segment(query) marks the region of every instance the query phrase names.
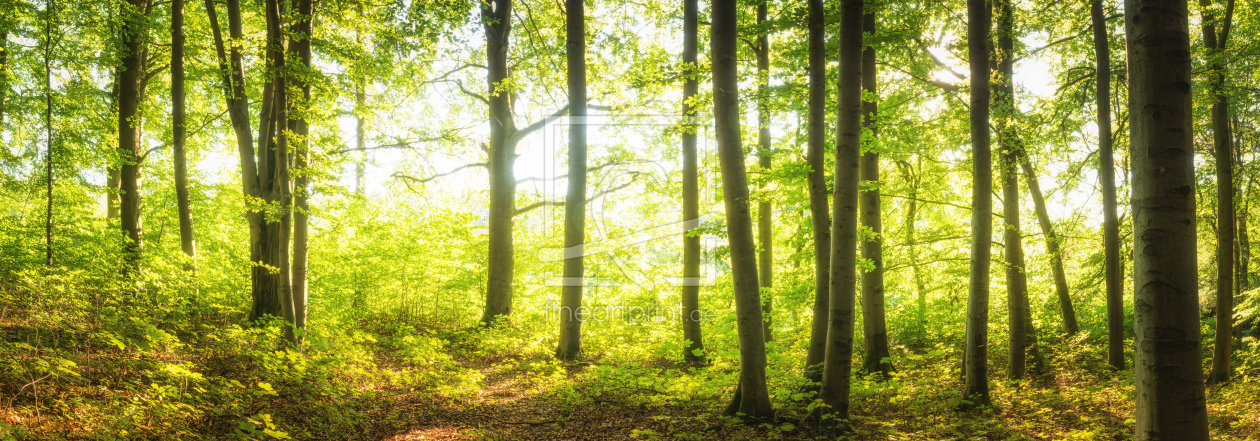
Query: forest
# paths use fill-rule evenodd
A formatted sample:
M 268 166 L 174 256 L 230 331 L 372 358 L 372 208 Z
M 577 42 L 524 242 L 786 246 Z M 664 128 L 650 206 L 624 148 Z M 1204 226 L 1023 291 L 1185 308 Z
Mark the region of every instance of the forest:
M 1260 173 L 1260 3 L 1250 0 L 610 0 L 0 0 L 0 439 L 693 440 L 1260 440 L 1260 264 L 1251 261 L 1249 234 L 1254 181 Z

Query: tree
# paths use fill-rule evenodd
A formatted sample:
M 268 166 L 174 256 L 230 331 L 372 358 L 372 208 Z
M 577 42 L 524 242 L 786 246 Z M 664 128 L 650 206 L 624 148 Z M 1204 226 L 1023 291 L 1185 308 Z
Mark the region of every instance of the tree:
M 711 7 L 710 47 L 713 83 L 715 131 L 717 140 L 734 287 L 740 354 L 740 368 L 739 383 L 731 403 L 724 413 L 731 415 L 740 414 L 753 420 L 771 418 L 774 414 L 765 379 L 766 362 L 765 341 L 761 326 L 762 314 L 757 271 L 756 252 L 753 239 L 748 185 L 740 136 L 740 112 L 738 91 L 737 24 L 737 2 L 733 0 L 713 0 Z
M 0 127 L 2 127 L 4 122 L 6 100 L 8 96 L 10 82 L 9 81 L 8 45 L 9 23 L 0 23 Z
M 486 37 L 488 93 L 486 99 L 489 110 L 490 135 L 488 148 L 489 158 L 487 165 L 490 177 L 490 200 L 488 218 L 489 253 L 486 303 L 481 323 L 492 324 L 496 318 L 510 316 L 512 303 L 512 278 L 514 262 L 513 237 L 513 217 L 515 210 L 515 196 L 516 182 L 513 170 L 515 159 L 515 143 L 509 143 L 514 127 L 512 104 L 513 91 L 506 84 L 509 77 L 507 54 L 510 41 L 512 0 L 496 0 L 492 2 L 482 2 L 481 14 Z
M 811 219 L 812 240 L 814 247 L 814 300 L 811 332 L 806 361 L 806 377 L 814 382 L 822 382 L 822 366 L 826 354 L 827 342 L 830 264 L 831 226 L 827 195 L 825 171 L 826 97 L 826 51 L 824 18 L 825 12 L 822 0 L 808 0 L 808 64 L 809 87 L 807 125 L 807 160 L 810 170 L 807 178 Z
M 47 203 L 45 221 L 45 266 L 51 268 L 54 262 L 53 233 L 54 177 L 54 142 L 52 86 L 52 53 L 54 48 L 53 31 L 56 9 L 55 0 L 48 0 L 45 6 L 44 17 L 45 15 L 43 50 L 45 112 L 46 138 L 46 158 L 45 162 L 46 182 L 46 199 Z
M 272 267 L 279 270 L 268 274 L 275 293 L 272 299 L 279 314 L 259 308 L 253 315 L 258 318 L 265 314 L 278 315 L 291 325 L 296 322 L 292 293 L 291 238 L 292 214 L 291 174 L 287 127 L 289 111 L 288 86 L 289 73 L 285 59 L 283 18 L 286 14 L 281 0 L 266 0 L 264 4 L 267 21 L 266 53 L 269 64 L 265 73 L 268 83 L 264 85 L 264 98 L 259 134 L 261 171 L 260 181 L 263 185 L 263 200 L 277 212 L 267 213 L 264 218 L 264 229 L 268 231 L 268 242 L 261 252 L 264 262 L 277 263 Z M 286 340 L 296 342 L 293 326 L 286 326 Z
M 366 78 L 361 74 L 355 78 L 355 105 L 354 109 L 356 126 L 355 133 L 356 150 L 364 156 L 355 161 L 355 194 L 361 198 L 365 197 L 366 164 L 368 153 L 366 148 L 367 136 L 366 99 L 365 86 Z M 356 45 L 363 46 L 362 33 L 356 31 L 355 38 Z M 356 5 L 359 14 L 363 15 L 362 3 Z M 357 62 L 363 62 L 360 58 Z
M 770 93 L 769 80 L 770 56 L 769 31 L 764 27 L 767 23 L 768 7 L 768 0 L 763 0 L 757 6 L 757 21 L 759 32 L 756 48 L 758 93 L 758 153 L 759 165 L 767 174 L 771 170 L 773 157 L 770 128 Z M 762 326 L 766 341 L 772 341 L 772 322 L 773 300 L 769 291 L 773 284 L 773 220 L 772 203 L 766 198 L 758 203 L 758 236 L 757 240 L 760 244 L 758 258 L 759 281 L 763 297 L 762 304 L 764 319 Z
M 1066 334 L 1073 335 L 1080 331 L 1066 279 L 1066 274 L 1063 267 L 1063 258 L 1060 247 L 1062 239 L 1058 234 L 1051 222 L 1037 176 L 1026 149 L 1019 149 L 1015 152 L 1021 155 L 1018 160 L 1022 169 L 1027 176 L 1026 180 L 1030 195 L 1033 202 L 1039 225 L 1044 237 L 1047 251 L 1050 261 L 1055 289 Z
M 566 45 L 569 111 L 570 115 L 568 165 L 568 189 L 565 200 L 565 227 L 564 231 L 565 249 L 564 257 L 559 341 L 556 356 L 562 359 L 573 359 L 581 353 L 581 327 L 584 316 L 578 313 L 582 307 L 584 260 L 583 247 L 585 243 L 587 151 L 586 138 L 586 84 L 584 0 L 566 0 Z
M 859 182 L 859 167 L 862 132 L 862 65 L 864 4 L 863 0 L 844 0 L 841 5 L 839 49 L 838 112 L 835 162 L 835 189 L 833 199 L 835 213 L 832 225 L 832 239 L 827 344 L 821 388 L 819 395 L 828 413 L 841 422 L 848 419 L 852 366 L 855 311 Z
M 226 0 L 226 7 L 232 44 L 230 56 L 220 29 L 214 2 L 207 0 L 205 4 L 215 45 L 229 115 L 236 138 L 241 168 L 243 194 L 250 200 L 264 202 L 261 207 L 252 203 L 246 208 L 251 237 L 250 258 L 255 264 L 252 269 L 252 293 L 251 321 L 267 316 L 281 316 L 292 323 L 293 306 L 291 297 L 289 247 L 291 197 L 288 190 L 290 184 L 288 149 L 285 130 L 277 130 L 277 122 L 287 122 L 285 76 L 281 74 L 284 62 L 280 4 L 277 0 L 267 0 L 265 4 L 267 25 L 263 95 L 259 118 L 259 134 L 256 151 L 248 112 L 249 106 L 245 92 L 245 73 L 242 44 L 244 35 L 239 0 Z
M 1107 306 L 1108 362 L 1115 370 L 1125 369 L 1123 319 L 1124 276 L 1120 267 L 1119 232 L 1112 141 L 1110 90 L 1111 77 L 1109 35 L 1101 0 L 1094 0 L 1091 7 L 1096 63 L 1096 103 L 1100 166 L 1099 177 L 1102 189 L 1103 210 L 1104 264 Z
M 998 76 L 997 93 L 992 102 L 995 108 L 1000 150 L 999 155 L 1003 197 L 1003 239 L 1005 263 L 1005 273 L 1008 291 L 1009 349 L 1008 377 L 1015 380 L 1024 378 L 1028 354 L 1033 356 L 1034 372 L 1040 371 L 1043 366 L 1036 343 L 1036 333 L 1032 323 L 1025 269 L 1020 218 L 1018 163 L 1024 149 L 1017 131 L 1013 66 L 1014 62 L 1013 47 L 1014 34 L 1012 6 L 1010 0 L 1000 0 L 997 5 L 999 9 L 998 24 Z
M 288 48 L 292 55 L 297 61 L 296 70 L 290 73 L 300 93 L 300 98 L 294 101 L 289 123 L 295 145 L 293 163 L 296 171 L 294 196 L 293 225 L 292 285 L 293 331 L 306 331 L 308 292 L 309 231 L 311 158 L 311 144 L 309 136 L 309 120 L 311 96 L 311 73 L 312 0 L 297 0 L 297 9 Z M 298 342 L 302 335 L 289 335 L 291 341 Z
M 699 195 L 697 137 L 696 110 L 694 102 L 698 91 L 699 66 L 697 62 L 698 30 L 698 0 L 683 0 L 684 12 L 684 35 L 683 64 L 686 74 L 683 86 L 682 114 L 685 120 L 681 138 L 683 161 L 683 218 L 684 226 L 683 249 L 683 284 L 681 298 L 683 335 L 687 343 L 684 347 L 684 360 L 702 364 L 705 360 L 700 322 L 701 314 L 699 306 L 700 257 L 701 253 L 700 238 L 696 231 L 699 227 Z
M 189 271 L 195 271 L 196 248 L 195 244 L 188 179 L 186 152 L 186 115 L 184 65 L 184 0 L 171 0 L 171 85 L 173 152 L 174 172 L 181 247 L 189 260 L 185 267 Z
M 921 345 L 927 342 L 927 310 L 927 291 L 920 268 L 920 260 L 916 224 L 919 212 L 919 200 L 918 195 L 921 185 L 922 155 L 915 155 L 916 162 L 913 166 L 907 161 L 897 161 L 904 180 L 910 187 L 905 222 L 905 238 L 908 248 L 908 263 L 911 267 L 916 297 L 916 326 Z
M 1225 55 L 1232 20 L 1234 1 L 1228 0 L 1219 36 L 1216 30 L 1216 19 L 1211 9 L 1211 0 L 1200 0 L 1204 44 L 1209 53 L 1209 64 L 1213 70 L 1209 85 L 1213 99 L 1211 123 L 1215 156 L 1217 200 L 1217 272 L 1216 323 L 1212 367 L 1208 382 L 1223 382 L 1229 380 L 1234 313 L 1233 303 L 1234 287 L 1235 220 L 1232 134 L 1231 129 L 1229 100 L 1224 88 L 1228 70 Z
M 1187 0 L 1130 0 L 1124 3 L 1128 62 L 1129 117 L 1132 166 L 1132 195 L 1134 223 L 1135 337 L 1136 440 L 1208 440 L 1208 428 L 1198 315 L 1194 174 L 1192 135 L 1191 59 Z
M 463 93 L 487 105 L 490 130 L 489 143 L 484 147 L 489 157 L 485 165 L 488 171 L 490 183 L 488 219 L 488 280 L 486 286 L 486 303 L 480 322 L 487 325 L 502 317 L 510 317 L 512 311 L 514 259 L 513 220 L 516 215 L 547 203 L 524 207 L 518 210 L 514 204 L 517 184 L 514 173 L 517 145 L 526 136 L 542 128 L 548 119 L 566 114 L 571 106 L 565 105 L 549 117 L 534 122 L 523 128 L 516 127 L 512 106 L 517 96 L 512 86 L 507 60 L 511 29 L 512 0 L 497 0 L 482 3 L 481 16 L 486 37 L 488 94 L 484 96 L 461 89 Z
M 987 370 L 989 291 L 992 223 L 992 175 L 989 124 L 990 78 L 989 73 L 989 38 L 990 12 L 986 0 L 968 0 L 968 52 L 971 88 L 970 107 L 970 129 L 972 144 L 972 186 L 971 251 L 966 336 L 964 355 L 965 387 L 964 396 L 971 406 L 990 406 Z
M 355 161 L 355 195 L 361 198 L 366 196 L 365 187 L 367 152 L 366 144 L 367 130 L 366 126 L 367 122 L 363 112 L 366 112 L 366 94 L 364 90 L 363 80 L 361 79 L 356 82 L 355 98 L 356 144 L 356 150 L 360 151 L 365 156 Z
M 865 348 L 863 367 L 868 372 L 877 372 L 885 376 L 893 371 L 888 344 L 888 336 L 885 318 L 885 301 L 883 245 L 880 194 L 879 148 L 874 141 L 878 135 L 878 104 L 875 100 L 878 95 L 877 81 L 876 52 L 874 46 L 867 44 L 862 53 L 862 85 L 864 96 L 862 103 L 862 121 L 863 135 L 868 141 L 860 160 L 859 179 L 866 183 L 866 190 L 861 192 L 860 200 L 861 226 L 869 229 L 871 236 L 862 241 L 861 248 L 862 257 L 872 263 L 873 267 L 862 275 L 863 332 Z M 864 15 L 863 22 L 864 32 L 871 34 L 876 32 L 876 15 L 868 10 Z
M 142 116 L 140 107 L 145 95 L 147 49 L 145 39 L 146 18 L 152 5 L 149 0 L 129 0 L 122 5 L 120 35 L 123 46 L 121 64 L 118 74 L 118 154 L 120 162 L 119 171 L 119 205 L 120 225 L 125 236 L 124 253 L 126 263 L 124 273 L 139 272 L 142 245 L 141 222 L 141 189 L 144 154 L 142 143 Z

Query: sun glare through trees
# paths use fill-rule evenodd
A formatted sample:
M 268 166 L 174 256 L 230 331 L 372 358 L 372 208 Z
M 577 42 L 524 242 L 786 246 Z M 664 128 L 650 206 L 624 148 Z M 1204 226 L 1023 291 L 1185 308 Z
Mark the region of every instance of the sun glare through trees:
M 1251 272 L 1250 235 L 1253 181 L 1260 172 L 1260 2 L 1230 0 L 707 0 L 0 0 L 0 439 L 707 440 L 1260 440 L 1260 270 Z

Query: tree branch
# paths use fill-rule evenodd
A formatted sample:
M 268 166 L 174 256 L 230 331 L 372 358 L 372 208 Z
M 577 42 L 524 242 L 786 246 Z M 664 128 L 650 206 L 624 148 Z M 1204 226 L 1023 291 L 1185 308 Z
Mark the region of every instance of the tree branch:
M 1038 48 L 1034 49 L 1019 57 L 1015 58 L 1015 62 L 1031 57 L 1041 52 L 1057 45 L 1071 41 L 1092 31 L 1092 24 L 1079 32 L 1069 36 L 1056 40 Z M 1115 18 L 1123 17 L 1123 14 L 1115 14 L 1104 18 L 1104 21 L 1109 21 Z
M 185 137 L 191 138 L 211 123 L 223 117 L 229 110 L 226 109 L 214 116 L 209 118 L 205 121 L 197 128 L 188 132 Z M 149 149 L 139 157 L 139 161 L 142 162 L 146 159 L 149 154 L 166 148 L 170 146 L 170 144 L 163 144 Z
M 1224 21 L 1218 41 L 1218 45 L 1223 51 L 1226 47 L 1232 25 L 1234 10 L 1234 0 L 1228 0 L 1227 3 Z
M 588 204 L 596 199 L 626 188 L 634 184 L 640 174 L 639 172 L 630 172 L 631 180 L 621 185 L 596 193 L 584 201 Z M 542 201 L 536 202 L 516 210 L 514 216 L 520 215 L 538 208 L 545 206 L 555 206 L 565 204 L 565 199 L 560 200 Z
M 917 80 L 936 87 L 948 92 L 956 92 L 962 89 L 963 86 L 937 80 L 925 78 L 921 77 L 903 69 L 899 66 L 883 62 L 878 62 L 877 64 L 892 68 Z
M 650 162 L 648 161 L 610 161 L 605 163 L 587 168 L 588 173 L 601 170 L 602 169 L 618 165 L 633 163 L 639 163 Z M 540 181 L 562 179 L 567 179 L 569 175 L 567 174 L 555 176 L 550 178 L 542 177 L 530 177 L 517 180 L 516 182 L 519 183 L 535 181 Z
M 524 128 L 518 129 L 509 136 L 508 142 L 515 143 L 519 142 L 523 138 L 545 126 L 549 122 L 559 118 L 569 113 L 569 105 L 566 104 L 550 115 L 532 123 Z
M 488 167 L 488 164 L 484 163 L 469 163 L 446 172 L 433 175 L 426 178 L 419 178 L 398 172 L 393 173 L 390 177 L 405 181 L 410 187 L 410 184 L 423 184 L 437 179 L 443 177 L 451 175 L 468 168 L 477 167 Z
M 485 104 L 489 105 L 488 99 L 482 95 L 476 93 L 468 90 L 463 85 L 461 80 L 443 80 L 443 81 L 456 83 L 461 92 L 468 96 L 472 97 L 480 101 Z
M 390 144 L 386 144 L 369 147 L 360 148 L 354 147 L 352 148 L 348 147 L 329 153 L 332 154 L 344 154 L 356 151 L 364 151 L 388 149 L 394 148 L 403 149 L 419 150 L 411 144 L 420 143 L 432 142 L 455 139 L 453 130 L 447 132 L 435 137 L 419 138 L 408 141 L 405 140 Z
M 546 206 L 558 206 L 564 204 L 564 200 L 559 200 L 557 201 L 539 201 L 518 209 L 515 211 L 514 216 L 517 216 L 541 207 Z
M 924 51 L 937 66 L 942 68 L 961 80 L 967 79 L 966 76 L 956 71 L 933 53 L 930 51 L 920 38 L 917 37 L 913 39 L 918 45 L 922 51 Z

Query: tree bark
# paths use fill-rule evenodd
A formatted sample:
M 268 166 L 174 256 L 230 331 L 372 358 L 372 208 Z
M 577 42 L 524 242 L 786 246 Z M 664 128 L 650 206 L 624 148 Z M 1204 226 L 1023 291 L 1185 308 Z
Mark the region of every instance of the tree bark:
M 833 202 L 835 214 L 832 230 L 829 313 L 826 351 L 820 397 L 826 408 L 822 412 L 833 415 L 840 424 L 849 418 L 850 384 L 852 369 L 856 282 L 857 239 L 862 106 L 861 102 L 864 0 L 844 0 L 841 4 L 839 48 L 838 108 L 834 193 Z
M 258 174 L 254 151 L 254 144 L 245 90 L 244 71 L 241 49 L 238 45 L 242 35 L 239 0 L 228 0 L 226 5 L 229 25 L 229 35 L 234 43 L 230 50 L 230 58 L 221 32 L 214 1 L 204 0 L 213 37 L 223 85 L 225 100 L 237 143 L 241 170 L 243 195 L 249 198 L 257 198 L 259 194 Z M 250 230 L 251 262 L 259 262 L 261 257 L 260 251 L 263 234 L 261 227 L 261 212 L 247 208 L 246 215 Z M 269 287 L 258 282 L 263 279 L 258 274 L 264 270 L 256 265 L 251 271 L 253 305 L 251 309 L 251 320 L 255 318 L 254 314 L 266 293 L 270 292 Z
M 496 0 L 482 3 L 481 14 L 487 41 L 487 71 L 490 136 L 488 148 L 489 154 L 488 169 L 490 177 L 490 200 L 488 218 L 488 236 L 489 245 L 487 295 L 486 303 L 481 323 L 490 325 L 499 317 L 509 317 L 512 311 L 512 286 L 514 259 L 513 240 L 513 218 L 515 211 L 515 195 L 516 181 L 514 177 L 515 145 L 508 139 L 515 130 L 512 108 L 512 92 L 498 90 L 499 85 L 508 79 L 507 54 L 510 41 L 512 0 Z
M 356 125 L 356 149 L 364 155 L 355 162 L 355 194 L 361 198 L 365 197 L 365 182 L 367 155 L 366 144 L 367 129 L 366 128 L 366 119 L 363 114 L 366 110 L 366 99 L 365 88 L 361 77 L 356 83 L 355 97 Z
M 115 161 L 111 161 L 107 160 L 106 169 L 107 182 L 106 183 L 106 221 L 119 218 L 119 201 L 120 183 L 119 170 Z M 118 103 L 120 71 L 116 66 L 112 71 L 113 77 L 110 98 L 111 99 L 110 106 L 111 111 L 116 112 Z
M 0 30 L 0 127 L 3 127 L 6 105 L 6 100 L 9 90 L 8 59 L 7 55 L 8 29 Z
M 294 111 L 290 118 L 294 140 L 297 144 L 293 163 L 297 173 L 295 180 L 293 222 L 292 280 L 293 327 L 296 332 L 294 342 L 303 340 L 306 327 L 308 296 L 308 283 L 310 167 L 311 155 L 309 133 L 309 118 L 311 94 L 310 80 L 312 73 L 310 40 L 312 33 L 312 0 L 297 0 L 297 16 L 293 26 L 293 34 L 289 43 L 289 50 L 298 61 L 297 70 L 292 76 L 302 96 L 292 104 Z
M 681 136 L 683 160 L 683 216 L 684 226 L 683 249 L 683 277 L 681 303 L 682 311 L 683 335 L 686 342 L 683 356 L 686 361 L 697 363 L 706 362 L 701 330 L 702 315 L 699 306 L 700 266 L 701 249 L 700 236 L 693 234 L 699 227 L 699 200 L 697 134 L 699 127 L 694 120 L 696 111 L 693 101 L 698 92 L 699 65 L 697 61 L 698 31 L 698 0 L 683 0 L 684 10 L 684 38 L 683 61 L 687 74 L 684 80 L 682 110 L 685 120 L 685 127 Z
M 1101 0 L 1093 0 L 1091 10 L 1096 60 L 1096 102 L 1100 165 L 1099 178 L 1101 183 L 1104 220 L 1103 228 L 1108 340 L 1108 361 L 1113 369 L 1122 370 L 1126 365 L 1124 354 L 1124 304 L 1123 273 L 1120 268 L 1119 232 L 1116 189 L 1114 175 L 1114 158 L 1112 144 L 1110 89 L 1111 80 L 1109 34 Z
M 774 414 L 766 383 L 766 357 L 764 336 L 761 329 L 762 315 L 758 281 L 756 254 L 753 238 L 748 186 L 740 135 L 740 109 L 738 92 L 737 23 L 738 6 L 736 0 L 714 0 L 711 4 L 710 48 L 713 84 L 715 129 L 721 170 L 735 297 L 740 354 L 740 378 L 736 393 L 726 413 L 755 420 L 772 418 Z
M 913 281 L 915 285 L 916 307 L 916 325 L 920 344 L 927 344 L 927 302 L 926 297 L 927 291 L 921 274 L 918 248 L 916 238 L 917 231 L 916 224 L 918 217 L 918 194 L 921 182 L 922 155 L 916 155 L 916 165 L 912 166 L 907 162 L 901 162 L 905 182 L 910 183 L 909 196 L 906 218 L 906 240 Z
M 119 202 L 120 184 L 119 169 L 112 165 L 107 165 L 106 174 L 107 172 L 106 190 L 106 201 L 107 205 L 106 214 L 106 219 L 110 220 L 119 218 Z
M 997 92 L 994 101 L 1000 148 L 999 158 L 1003 197 L 1003 239 L 1008 300 L 1009 341 L 1008 346 L 1008 377 L 1014 381 L 1024 378 L 1030 353 L 1034 355 L 1034 371 L 1040 371 L 1041 364 L 1031 317 L 1026 277 L 1020 217 L 1018 170 L 1018 159 L 1023 148 L 1016 129 L 1013 75 L 1013 22 L 1011 1 L 999 0 L 998 33 L 998 77 Z
M 586 131 L 586 81 L 584 0 L 566 0 L 566 51 L 570 122 L 569 126 L 568 167 L 568 189 L 565 200 L 565 258 L 563 263 L 559 345 L 555 355 L 562 359 L 573 359 L 581 354 L 581 329 L 584 316 L 578 312 L 582 307 L 584 266 L 587 154 Z
M 1236 245 L 1234 251 L 1234 302 L 1241 298 L 1242 293 L 1247 290 L 1246 272 L 1248 257 L 1250 253 L 1250 245 L 1247 232 L 1249 201 L 1249 191 L 1250 181 L 1246 175 L 1240 146 L 1241 138 L 1238 133 L 1238 127 L 1237 115 L 1231 118 L 1231 134 L 1233 138 L 1231 142 L 1231 153 L 1235 171 L 1243 174 L 1234 176 L 1235 208 L 1235 239 Z
M 188 259 L 184 269 L 192 273 L 196 272 L 196 253 L 188 177 L 186 151 L 186 130 L 184 48 L 185 41 L 184 28 L 184 0 L 172 0 L 171 5 L 172 12 L 171 33 L 171 90 L 172 112 L 173 154 L 174 172 L 181 247 Z
M 1126 0 L 1124 13 L 1127 44 L 1131 146 L 1134 231 L 1136 440 L 1209 440 L 1198 314 L 1194 151 L 1192 141 L 1191 57 L 1187 0 Z
M 140 112 L 140 105 L 144 99 L 142 83 L 145 72 L 145 54 L 143 33 L 147 0 L 128 0 L 120 13 L 121 25 L 122 57 L 118 83 L 119 87 L 118 104 L 118 144 L 117 149 L 120 160 L 119 173 L 119 205 L 120 225 L 124 234 L 124 275 L 131 275 L 139 271 L 142 245 L 141 218 L 140 213 L 141 197 L 143 149 L 141 139 L 142 116 Z
M 287 149 L 282 131 L 275 131 L 275 121 L 285 121 L 283 100 L 284 78 L 277 74 L 283 63 L 282 38 L 279 27 L 279 5 L 273 0 L 267 0 L 266 7 L 268 25 L 265 82 L 259 120 L 260 124 L 256 159 L 245 88 L 243 56 L 239 42 L 243 41 L 243 28 L 239 0 L 226 0 L 230 36 L 235 44 L 230 49 L 230 56 L 220 29 L 213 0 L 206 0 L 205 4 L 219 62 L 228 112 L 236 137 L 241 166 L 242 190 L 247 199 L 262 200 L 270 206 L 280 205 L 283 213 L 278 222 L 268 222 L 262 207 L 247 206 L 246 215 L 250 227 L 251 259 L 254 263 L 251 276 L 252 291 L 251 322 L 268 315 L 281 316 L 291 321 L 292 308 L 288 246 L 289 234 L 288 167 Z
M 1236 234 L 1238 239 L 1236 273 L 1237 273 L 1235 291 L 1238 296 L 1250 288 L 1249 279 L 1250 244 L 1248 231 L 1249 217 L 1248 213 L 1251 188 L 1250 182 L 1248 178 L 1246 186 L 1239 184 L 1239 190 L 1243 192 L 1239 199 L 1242 205 L 1241 207 L 1236 207 L 1237 232 Z M 1237 160 L 1236 167 L 1240 170 L 1244 170 L 1241 155 L 1237 153 L 1239 148 L 1236 140 L 1235 148 Z
M 1039 225 L 1045 239 L 1047 254 L 1050 259 L 1057 300 L 1058 299 L 1065 332 L 1070 336 L 1080 331 L 1062 263 L 1060 247 L 1062 240 L 1055 230 L 1051 222 L 1037 176 L 1026 151 L 1022 149 L 1018 152 L 1021 156 L 1019 163 L 1025 174 L 1030 195 L 1033 201 Z M 1120 273 L 1123 274 L 1122 267 Z
M 809 84 L 807 136 L 807 159 L 810 169 L 808 176 L 808 188 L 814 250 L 814 295 L 813 316 L 805 369 L 807 378 L 816 383 L 822 382 L 822 370 L 827 344 L 830 262 L 831 228 L 825 170 L 826 102 L 826 73 L 825 10 L 822 0 L 808 0 L 809 14 L 808 20 Z
M 264 229 L 267 233 L 267 243 L 263 250 L 263 261 L 279 271 L 269 272 L 268 281 L 273 287 L 278 315 L 289 325 L 285 327 L 287 341 L 296 342 L 296 336 L 292 324 L 296 321 L 292 292 L 290 243 L 292 222 L 292 203 L 290 162 L 287 130 L 289 104 L 288 99 L 288 70 L 285 57 L 283 20 L 286 14 L 281 0 L 266 0 L 267 30 L 267 73 L 270 84 L 263 89 L 270 89 L 270 103 L 264 103 L 263 108 L 264 115 L 260 119 L 259 151 L 264 162 L 262 167 L 263 199 L 270 206 L 279 206 L 279 213 L 267 217 Z M 259 313 L 276 314 L 269 311 Z M 270 221 L 274 216 L 279 220 Z
M 861 243 L 862 257 L 873 263 L 873 268 L 862 276 L 862 294 L 864 349 L 863 368 L 868 372 L 879 372 L 883 378 L 893 371 L 890 356 L 885 315 L 885 299 L 882 223 L 881 216 L 879 154 L 874 142 L 878 134 L 878 102 L 862 100 L 862 125 L 864 136 L 868 136 L 871 144 L 861 156 L 860 163 L 859 179 L 873 186 L 868 190 L 861 192 L 860 201 L 861 225 L 870 229 L 872 236 Z M 877 81 L 876 52 L 873 46 L 866 46 L 862 53 L 862 88 L 868 96 L 878 96 Z M 874 12 L 866 11 L 863 20 L 864 32 L 873 34 L 876 30 L 876 20 Z
M 52 32 L 56 5 L 54 0 L 49 0 L 45 7 L 45 32 L 44 47 L 45 91 L 46 155 L 46 200 L 45 233 L 45 265 L 51 268 L 54 262 L 53 233 L 54 171 L 54 131 L 52 123 L 53 106 L 51 81 L 52 75 Z
M 989 116 L 990 87 L 989 48 L 990 11 L 986 0 L 968 0 L 968 48 L 971 73 L 970 128 L 972 142 L 973 182 L 971 232 L 971 253 L 968 306 L 964 362 L 965 380 L 964 396 L 972 407 L 991 407 L 987 374 L 989 292 L 992 222 L 992 155 L 990 147 Z
M 762 324 L 764 337 L 767 342 L 773 340 L 772 331 L 773 320 L 772 316 L 773 300 L 769 289 L 773 284 L 773 218 L 772 205 L 764 195 L 758 206 L 758 242 L 760 246 L 758 257 L 759 281 L 763 298 L 762 305 L 764 320 Z M 769 90 L 769 43 L 768 30 L 763 30 L 758 37 L 757 50 L 758 114 L 758 153 L 759 167 L 768 174 L 772 166 L 772 151 L 770 125 Z M 757 22 L 759 26 L 767 21 L 768 10 L 767 0 L 757 5 Z
M 1228 97 L 1224 89 L 1227 74 L 1226 49 L 1228 35 L 1232 20 L 1233 0 L 1229 0 L 1221 31 L 1217 34 L 1214 14 L 1210 12 L 1211 0 L 1200 0 L 1202 15 L 1202 32 L 1205 45 L 1209 53 L 1209 65 L 1212 70 L 1209 86 L 1213 100 L 1211 121 L 1215 155 L 1217 194 L 1217 242 L 1216 321 L 1212 368 L 1207 382 L 1215 383 L 1229 381 L 1233 325 L 1233 299 L 1235 219 L 1232 141 Z

